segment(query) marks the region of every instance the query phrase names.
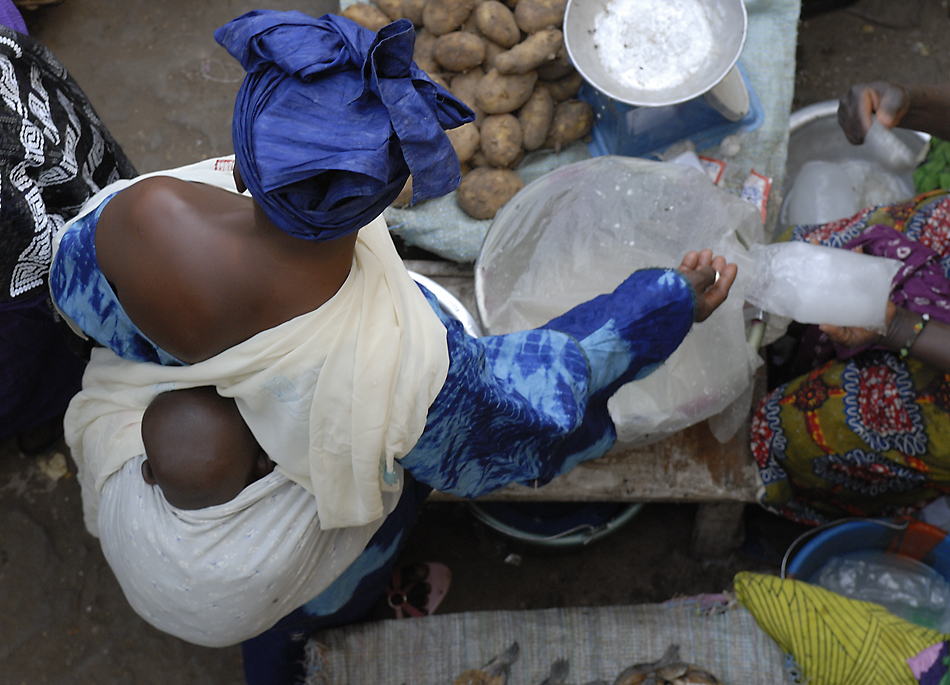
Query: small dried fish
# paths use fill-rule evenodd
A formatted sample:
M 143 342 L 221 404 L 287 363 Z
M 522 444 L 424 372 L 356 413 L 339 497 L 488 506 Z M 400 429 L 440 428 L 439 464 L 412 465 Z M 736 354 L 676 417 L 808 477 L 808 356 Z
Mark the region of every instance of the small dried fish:
M 626 669 L 619 675 L 612 685 L 720 685 L 718 680 L 707 671 L 699 667 L 680 660 L 679 649 L 678 645 L 671 645 L 661 658 L 654 662 L 636 664 Z
M 687 672 L 683 675 L 672 681 L 672 685 L 720 685 L 720 681 L 708 671 L 692 665 L 689 665 Z
M 680 661 L 678 645 L 671 645 L 658 661 L 635 664 L 623 670 L 614 681 L 613 685 L 653 685 L 648 683 L 648 679 L 656 681 L 655 673 L 658 669 L 667 667 Z
M 669 681 L 673 681 L 685 675 L 689 668 L 688 664 L 681 662 L 676 662 L 671 664 L 657 668 L 655 672 L 657 677 L 662 680 Z
M 480 669 L 470 669 L 465 671 L 454 681 L 454 685 L 505 685 L 511 665 L 517 660 L 520 650 L 519 643 L 515 642 L 501 653 Z
M 552 665 L 548 677 L 540 685 L 564 685 L 570 672 L 569 660 L 565 659 L 558 659 Z

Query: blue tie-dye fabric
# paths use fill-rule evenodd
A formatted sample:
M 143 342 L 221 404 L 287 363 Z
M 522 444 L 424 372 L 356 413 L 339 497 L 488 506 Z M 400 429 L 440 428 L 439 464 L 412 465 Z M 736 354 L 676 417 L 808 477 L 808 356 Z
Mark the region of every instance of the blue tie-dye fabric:
M 74 222 L 63 236 L 49 278 L 51 296 L 56 305 L 80 327 L 86 334 L 124 359 L 168 365 L 183 365 L 183 363 L 157 346 L 135 326 L 122 307 L 113 289 L 100 269 L 96 258 L 95 245 L 96 226 L 103 209 L 115 194 L 111 194 L 95 210 Z
M 511 483 L 542 484 L 587 459 L 603 456 L 617 438 L 607 410 L 607 399 L 624 383 L 647 374 L 677 348 L 693 324 L 695 301 L 692 286 L 677 271 L 652 269 L 635 272 L 612 293 L 582 304 L 539 329 L 476 339 L 467 335 L 458 322 L 440 309 L 433 295 L 425 294 L 446 326 L 450 364 L 445 384 L 430 409 L 424 433 L 414 447 L 400 462 L 418 480 L 441 491 L 464 497 L 478 497 Z
M 511 483 L 544 484 L 582 461 L 603 455 L 613 444 L 617 435 L 607 409 L 607 400 L 623 384 L 650 372 L 679 346 L 693 323 L 695 294 L 688 281 L 675 270 L 651 269 L 635 272 L 613 292 L 580 305 L 538 329 L 476 339 L 467 335 L 458 321 L 441 309 L 435 296 L 421 288 L 446 327 L 450 364 L 445 384 L 429 410 L 424 434 L 400 463 L 420 482 L 439 490 L 465 497 L 478 497 Z M 58 306 L 89 335 L 124 359 L 174 365 L 182 363 L 155 345 L 130 320 L 98 266 L 95 253 L 95 226 L 108 198 L 95 211 L 77 221 L 64 236 L 50 275 L 51 293 Z

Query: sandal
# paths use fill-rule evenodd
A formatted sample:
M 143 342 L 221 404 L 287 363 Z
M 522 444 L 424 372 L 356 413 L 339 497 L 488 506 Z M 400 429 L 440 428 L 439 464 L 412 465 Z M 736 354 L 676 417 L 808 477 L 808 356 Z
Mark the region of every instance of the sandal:
M 386 591 L 387 602 L 394 610 L 397 618 L 420 617 L 432 614 L 441 602 L 448 590 L 451 580 L 451 570 L 445 565 L 437 562 L 409 563 L 394 570 L 391 581 Z

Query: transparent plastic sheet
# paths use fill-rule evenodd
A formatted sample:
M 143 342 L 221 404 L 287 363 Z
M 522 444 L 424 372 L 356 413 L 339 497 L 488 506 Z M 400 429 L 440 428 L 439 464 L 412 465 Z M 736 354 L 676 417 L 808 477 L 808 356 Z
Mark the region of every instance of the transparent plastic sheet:
M 609 407 L 621 443 L 642 446 L 720 413 L 742 398 L 761 359 L 746 341 L 741 297 L 752 263 L 737 236 L 747 244 L 763 242 L 761 214 L 751 205 L 712 184 L 705 175 L 687 166 L 609 155 L 561 167 L 530 184 L 501 210 L 488 233 L 476 267 L 476 288 L 480 313 L 489 333 L 498 334 L 540 326 L 578 304 L 615 288 L 631 273 L 639 268 L 677 266 L 687 251 L 708 247 L 739 264 L 739 275 L 731 297 L 707 321 L 697 325 L 667 362 L 646 378 L 627 384 L 610 400 Z M 733 419 L 723 422 L 718 437 L 728 439 L 727 428 L 742 425 Z

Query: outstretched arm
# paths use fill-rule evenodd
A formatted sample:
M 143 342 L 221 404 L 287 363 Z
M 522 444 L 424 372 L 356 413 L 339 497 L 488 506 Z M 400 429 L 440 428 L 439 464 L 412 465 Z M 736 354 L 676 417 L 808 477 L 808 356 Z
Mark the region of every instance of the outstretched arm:
M 871 123 L 872 113 L 885 127 L 892 128 L 899 124 L 903 127 L 923 131 L 944 139 L 950 139 L 950 84 L 931 86 L 902 85 L 879 81 L 853 85 L 839 101 L 838 116 L 839 123 L 849 141 L 854 144 L 862 144 Z

